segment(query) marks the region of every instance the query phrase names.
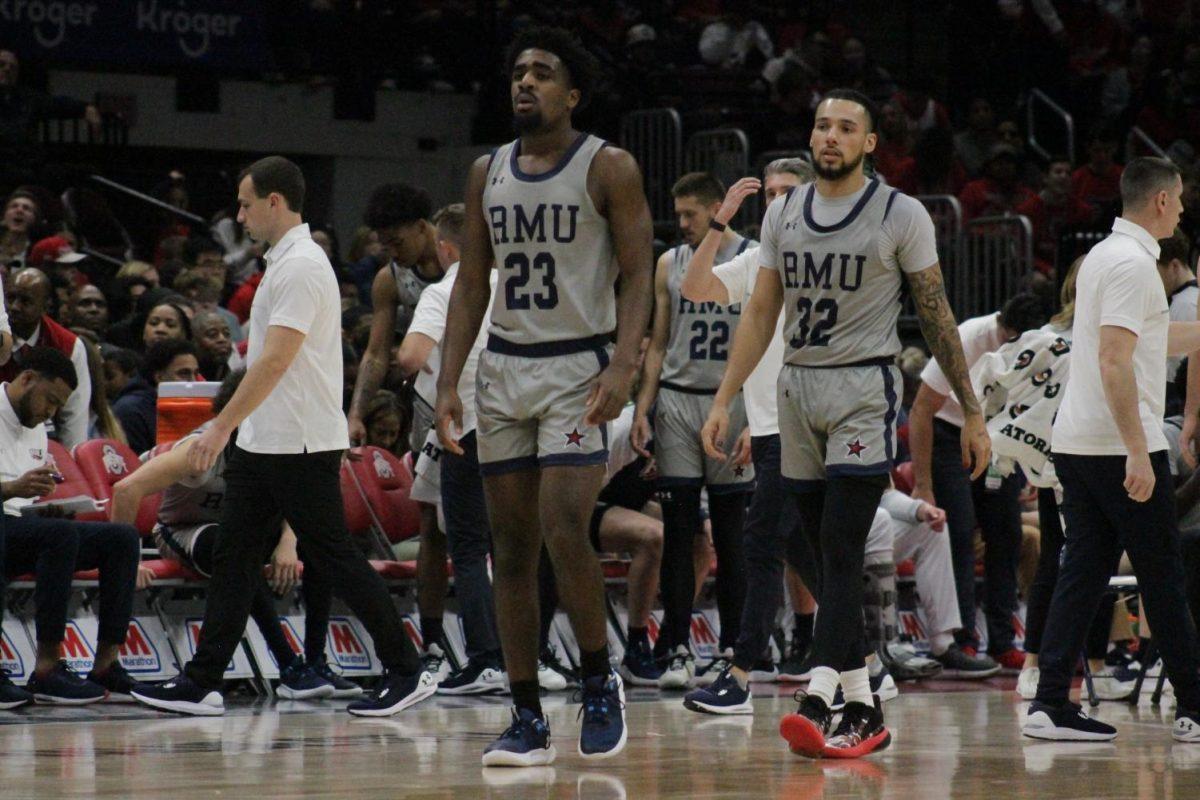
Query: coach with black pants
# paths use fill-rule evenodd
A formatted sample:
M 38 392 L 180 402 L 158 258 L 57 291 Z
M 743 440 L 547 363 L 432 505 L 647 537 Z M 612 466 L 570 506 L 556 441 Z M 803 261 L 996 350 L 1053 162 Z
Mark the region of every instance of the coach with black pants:
M 1124 214 L 1114 222 L 1112 234 L 1088 253 L 1078 272 L 1072 365 L 1052 436 L 1055 468 L 1063 489 L 1062 513 L 1066 523 L 1063 559 L 1043 635 L 1038 691 L 1021 728 L 1025 736 L 1053 740 L 1102 741 L 1116 738 L 1116 728 L 1087 717 L 1079 706 L 1068 702 L 1069 687 L 1092 620 L 1120 551 L 1126 551 L 1138 576 L 1143 605 L 1178 700 L 1173 735 L 1177 741 L 1200 743 L 1200 684 L 1196 629 L 1185 602 L 1185 583 L 1166 443 L 1162 430 L 1167 355 L 1184 355 L 1200 349 L 1200 322 L 1172 322 L 1156 266 L 1159 239 L 1170 237 L 1180 219 L 1182 185 L 1179 170 L 1166 159 L 1136 158 L 1127 165 L 1120 182 Z
M 293 527 L 302 550 L 365 625 L 387 674 L 375 693 L 348 706 L 352 714 L 379 716 L 395 713 L 435 693 L 436 683 L 422 667 L 383 582 L 351 541 L 345 523 L 339 484 L 340 459 L 348 443 L 347 421 L 342 412 L 342 360 L 339 292 L 332 266 L 301 220 L 305 181 L 297 165 L 275 155 L 254 163 L 238 177 L 239 219 L 252 239 L 272 245 L 264 257 L 267 268 L 252 305 L 246 377 L 227 405 L 190 449 L 188 462 L 194 471 L 205 472 L 227 446 L 226 493 L 216 545 L 206 613 L 197 652 L 180 677 L 133 693 L 138 700 L 153 707 L 183 713 L 210 715 L 224 713 L 220 689 L 226 668 L 243 633 L 259 573 L 275 541 L 282 517 Z M 233 430 L 238 429 L 236 443 L 228 443 Z

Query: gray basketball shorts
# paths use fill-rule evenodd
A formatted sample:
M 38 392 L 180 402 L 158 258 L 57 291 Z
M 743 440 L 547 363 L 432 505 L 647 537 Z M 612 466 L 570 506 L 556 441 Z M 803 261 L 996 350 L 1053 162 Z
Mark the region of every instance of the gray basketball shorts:
M 200 569 L 194 560 L 194 550 L 198 539 L 205 530 L 218 527 L 219 523 L 206 523 L 188 526 L 175 526 L 169 527 L 157 522 L 153 531 L 153 538 L 161 556 L 165 559 L 181 563 L 206 577 L 210 577 Z
M 419 396 L 414 393 L 412 405 L 413 411 L 409 441 L 411 451 L 416 455 L 420 454 L 426 442 L 429 433 L 434 426 L 434 409 Z
M 590 426 L 585 424 L 586 403 L 594 380 L 609 363 L 609 349 L 596 348 L 562 355 L 530 356 L 496 352 L 490 348 L 481 352 L 476 377 L 476 397 L 478 417 L 477 438 L 481 474 L 485 476 L 551 466 L 589 466 L 606 464 L 608 459 L 608 424 Z
M 896 453 L 896 422 L 902 385 L 898 368 L 891 364 L 823 368 L 803 367 L 785 364 L 778 379 L 777 391 L 782 452 L 781 469 L 785 487 L 801 491 L 819 488 L 813 484 L 829 477 L 882 475 L 890 473 Z
M 654 451 L 659 473 L 658 485 L 663 487 L 682 486 L 708 486 L 710 493 L 749 491 L 754 487 L 753 465 L 735 466 L 731 460 L 720 461 L 707 457 L 701 442 L 701 430 L 712 406 L 714 395 L 680 391 L 660 386 L 654 416 Z M 738 437 L 747 424 L 742 396 L 740 393 L 730 407 L 730 424 L 726 439 L 726 456 L 731 453 Z

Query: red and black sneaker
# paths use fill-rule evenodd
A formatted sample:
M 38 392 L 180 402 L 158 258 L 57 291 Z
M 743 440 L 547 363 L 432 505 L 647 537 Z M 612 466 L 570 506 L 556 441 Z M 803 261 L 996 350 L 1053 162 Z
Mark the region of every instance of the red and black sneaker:
M 780 721 L 780 734 L 787 741 L 792 752 L 810 758 L 819 758 L 826 746 L 826 739 L 832 720 L 832 713 L 825 702 L 819 697 L 799 691 L 795 694 L 799 702 L 799 707 L 796 713 L 787 715 Z
M 840 723 L 823 748 L 822 755 L 828 758 L 848 759 L 861 757 L 886 747 L 890 742 L 890 734 L 884 724 L 879 698 L 875 697 L 873 706 L 855 702 L 846 703 Z

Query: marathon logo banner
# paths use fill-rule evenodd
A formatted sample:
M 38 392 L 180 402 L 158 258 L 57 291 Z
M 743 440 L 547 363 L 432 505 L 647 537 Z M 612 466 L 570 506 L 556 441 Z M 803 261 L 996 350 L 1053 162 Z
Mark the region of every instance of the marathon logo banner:
M 373 643 L 370 637 L 357 619 L 349 616 L 332 616 L 330 620 L 327 641 L 327 649 L 333 661 L 346 675 L 374 675 L 381 674 L 382 668 L 375 657 Z M 419 634 L 410 617 L 405 617 L 403 621 L 406 631 L 415 644 L 419 641 Z
M 269 62 L 264 33 L 266 23 L 263 4 L 236 0 L 129 0 L 120 3 L 109 0 L 0 0 L 0 30 L 4 30 L 7 43 L 23 56 L 52 60 L 53 64 L 98 62 L 134 66 L 153 64 L 168 66 L 199 65 L 240 71 L 264 69 Z
M 0 629 L 0 667 L 15 684 L 22 685 L 27 681 L 34 664 L 35 652 L 32 644 L 21 622 L 17 619 L 6 616 Z
M 155 616 L 133 617 L 129 623 L 125 642 L 118 650 L 120 661 L 127 671 L 140 679 L 166 678 L 175 673 L 176 667 L 166 630 Z M 64 650 L 70 653 L 73 649 L 81 654 L 86 650 L 94 653 L 98 643 L 98 620 L 93 614 L 78 615 L 69 622 Z M 72 631 L 76 631 L 83 642 L 72 642 Z

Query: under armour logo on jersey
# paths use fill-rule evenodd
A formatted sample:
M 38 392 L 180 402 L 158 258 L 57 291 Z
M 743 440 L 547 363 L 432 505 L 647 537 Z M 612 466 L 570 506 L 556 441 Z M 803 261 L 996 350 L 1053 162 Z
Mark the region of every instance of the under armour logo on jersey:
M 491 184 L 494 185 L 501 184 L 505 181 L 503 176 L 492 177 Z
M 566 433 L 564 434 L 567 440 L 566 445 L 573 445 L 581 449 L 582 447 L 582 441 L 586 434 L 579 432 L 576 427 L 572 432 Z
M 793 221 L 786 222 L 783 226 L 785 230 L 791 230 L 796 229 L 799 225 L 798 221 L 793 220 Z
M 853 456 L 861 460 L 861 453 L 868 449 L 868 447 L 862 444 L 860 440 L 857 438 L 852 442 L 847 444 L 847 450 L 848 448 L 847 456 Z

